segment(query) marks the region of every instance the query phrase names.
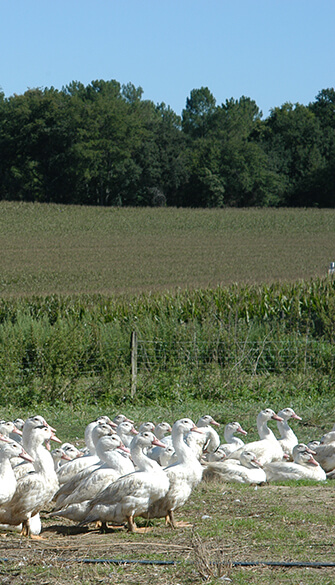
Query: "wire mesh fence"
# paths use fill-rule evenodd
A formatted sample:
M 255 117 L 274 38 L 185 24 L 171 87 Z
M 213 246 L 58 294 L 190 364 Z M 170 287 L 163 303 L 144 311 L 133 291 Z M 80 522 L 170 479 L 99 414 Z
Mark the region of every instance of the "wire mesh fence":
M 223 368 L 227 367 L 254 374 L 269 372 L 274 373 L 282 373 L 286 371 L 298 371 L 305 372 L 309 369 L 320 368 L 326 373 L 333 373 L 335 361 L 335 345 L 306 338 L 297 342 L 285 343 L 268 340 L 260 342 L 236 341 L 232 343 L 221 343 L 214 347 L 208 347 L 204 343 L 188 342 L 180 342 L 173 347 L 173 351 L 163 340 L 146 340 L 138 337 L 136 352 L 136 365 L 137 371 L 144 369 L 149 371 L 158 368 L 165 369 L 174 365 L 189 365 L 195 368 L 202 368 L 213 362 Z
M 24 396 L 26 402 L 35 399 L 59 400 L 66 401 L 88 399 L 92 401 L 98 401 L 104 397 L 109 396 L 119 388 L 120 394 L 134 397 L 139 387 L 152 387 L 150 396 L 159 395 L 162 379 L 171 388 L 171 381 L 196 386 L 197 382 L 207 380 L 214 371 L 219 383 L 230 378 L 237 382 L 247 375 L 259 379 L 266 374 L 289 376 L 295 373 L 306 377 L 314 373 L 331 379 L 334 372 L 335 358 L 335 345 L 329 341 L 316 339 L 301 335 L 281 337 L 267 337 L 253 341 L 232 336 L 224 340 L 198 336 L 184 340 L 168 338 L 148 339 L 134 332 L 126 344 L 110 343 L 105 346 L 92 347 L 89 354 L 78 355 L 76 360 L 69 361 L 65 358 L 54 363 L 52 369 L 43 356 L 21 362 L 19 366 L 12 365 L 1 380 L 3 391 L 3 400 L 12 399 L 15 391 L 18 396 Z

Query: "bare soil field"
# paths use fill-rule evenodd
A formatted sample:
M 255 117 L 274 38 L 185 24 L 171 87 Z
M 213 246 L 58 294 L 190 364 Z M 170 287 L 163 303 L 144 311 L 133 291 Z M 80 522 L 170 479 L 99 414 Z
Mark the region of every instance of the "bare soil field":
M 232 582 L 238 584 L 249 583 L 334 584 L 335 566 L 335 485 L 330 482 L 324 485 L 268 485 L 256 487 L 202 482 L 194 492 L 186 506 L 177 514 L 177 520 L 189 524 L 174 530 L 167 528 L 162 520 L 154 520 L 148 524 L 139 519 L 138 524 L 145 532 L 130 535 L 123 529 L 102 533 L 93 527 L 79 528 L 70 521 L 49 517 L 46 510 L 42 515 L 43 531 L 39 540 L 24 538 L 12 532 L 0 538 L 0 573 L 1 583 L 15 584 L 54 585 L 109 583 L 120 585 L 135 583 L 179 584 Z

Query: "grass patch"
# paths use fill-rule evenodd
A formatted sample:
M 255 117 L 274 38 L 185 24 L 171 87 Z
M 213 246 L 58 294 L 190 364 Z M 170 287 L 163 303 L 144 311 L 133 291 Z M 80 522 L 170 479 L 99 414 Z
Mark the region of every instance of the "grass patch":
M 135 421 L 135 425 L 139 426 L 143 422 L 151 420 L 156 423 L 165 420 L 171 424 L 177 419 L 188 416 L 195 421 L 205 414 L 210 414 L 221 424 L 219 431 L 222 442 L 224 442 L 224 425 L 238 419 L 248 433 L 248 441 L 256 440 L 258 436 L 256 422 L 257 413 L 263 408 L 270 407 L 277 411 L 287 406 L 292 406 L 302 418 L 301 422 L 292 422 L 292 427 L 301 442 L 306 442 L 319 438 L 331 429 L 335 420 L 335 398 L 327 400 L 328 410 L 324 409 L 322 419 L 318 418 L 322 404 L 316 400 L 307 404 L 297 403 L 293 400 L 288 403 L 278 397 L 276 403 L 268 402 L 251 402 L 238 400 L 228 403 L 195 399 L 168 405 L 161 405 L 157 404 L 138 406 L 127 403 L 121 408 L 110 405 L 91 405 L 79 408 L 62 403 L 56 403 L 52 406 L 48 403 L 35 403 L 25 408 L 20 408 L 12 406 L 0 407 L 0 418 L 11 419 L 18 417 L 25 418 L 37 413 L 43 415 L 50 424 L 55 427 L 60 438 L 64 441 L 83 440 L 85 426 L 101 414 L 107 414 L 112 418 L 121 411 Z M 273 420 L 268 424 L 277 434 L 277 427 Z

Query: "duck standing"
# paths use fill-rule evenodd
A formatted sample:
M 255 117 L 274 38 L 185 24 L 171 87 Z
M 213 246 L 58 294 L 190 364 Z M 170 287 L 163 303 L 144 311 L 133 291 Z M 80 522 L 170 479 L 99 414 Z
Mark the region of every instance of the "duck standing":
M 169 488 L 165 495 L 155 501 L 143 515 L 146 518 L 158 518 L 165 517 L 165 522 L 175 529 L 177 525 L 174 518 L 174 512 L 185 504 L 193 490 L 200 482 L 202 478 L 203 468 L 199 460 L 197 455 L 184 439 L 187 434 L 191 432 L 196 432 L 201 434 L 202 430 L 197 428 L 191 419 L 185 418 L 175 422 L 172 428 L 172 437 L 173 445 L 177 458 L 177 462 L 168 466 L 164 470 L 169 481 Z
M 30 431 L 27 450 L 34 460 L 33 464 L 36 471 L 28 473 L 17 480 L 16 489 L 12 499 L 4 506 L 0 510 L 0 523 L 17 526 L 22 523 L 22 529 L 21 534 L 25 536 L 31 536 L 30 519 L 38 514 L 43 507 L 50 502 L 58 487 L 58 482 L 56 473 L 54 469 L 54 463 L 50 453 L 43 444 L 46 441 L 54 440 L 60 443 L 61 442 L 54 434 L 50 427 L 43 425 L 31 427 Z
M 134 532 L 138 530 L 135 523 L 135 516 L 143 516 L 153 502 L 164 496 L 169 487 L 169 480 L 166 474 L 159 464 L 146 456 L 145 451 L 154 445 L 161 446 L 162 444 L 149 430 L 137 434 L 133 439 L 131 445 L 131 455 L 137 470 L 118 479 L 101 492 L 98 496 L 92 499 L 90 507 L 85 517 L 80 524 L 82 525 L 99 521 L 103 523 L 111 522 L 118 525 L 127 523 L 129 532 Z

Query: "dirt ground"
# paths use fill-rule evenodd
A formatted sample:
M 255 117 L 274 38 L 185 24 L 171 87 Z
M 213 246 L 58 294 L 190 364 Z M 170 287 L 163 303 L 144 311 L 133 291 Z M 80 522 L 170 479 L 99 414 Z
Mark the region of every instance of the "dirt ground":
M 221 583 L 224 576 L 236 583 L 271 583 L 276 574 L 277 583 L 331 584 L 335 582 L 335 567 L 321 567 L 315 571 L 310 569 L 277 569 L 264 566 L 260 569 L 254 567 L 234 568 L 234 563 L 247 562 L 265 563 L 270 562 L 308 561 L 322 564 L 335 563 L 335 482 L 321 486 L 268 486 L 244 489 L 229 485 L 207 485 L 203 482 L 176 518 L 190 524 L 174 531 L 165 527 L 163 520 L 153 520 L 145 533 L 129 534 L 123 529 L 102 533 L 93 527 L 80 528 L 66 519 L 48 518 L 48 510 L 41 513 L 43 528 L 40 539 L 30 539 L 13 532 L 3 533 L 0 539 L 0 582 L 9 585 L 25 584 L 44 585 L 67 585 L 79 582 L 83 585 L 97 583 L 120 585 L 134 583 L 181 584 L 208 582 Z M 225 566 L 219 571 L 210 565 L 219 563 Z M 139 520 L 138 525 L 145 527 L 144 521 Z

